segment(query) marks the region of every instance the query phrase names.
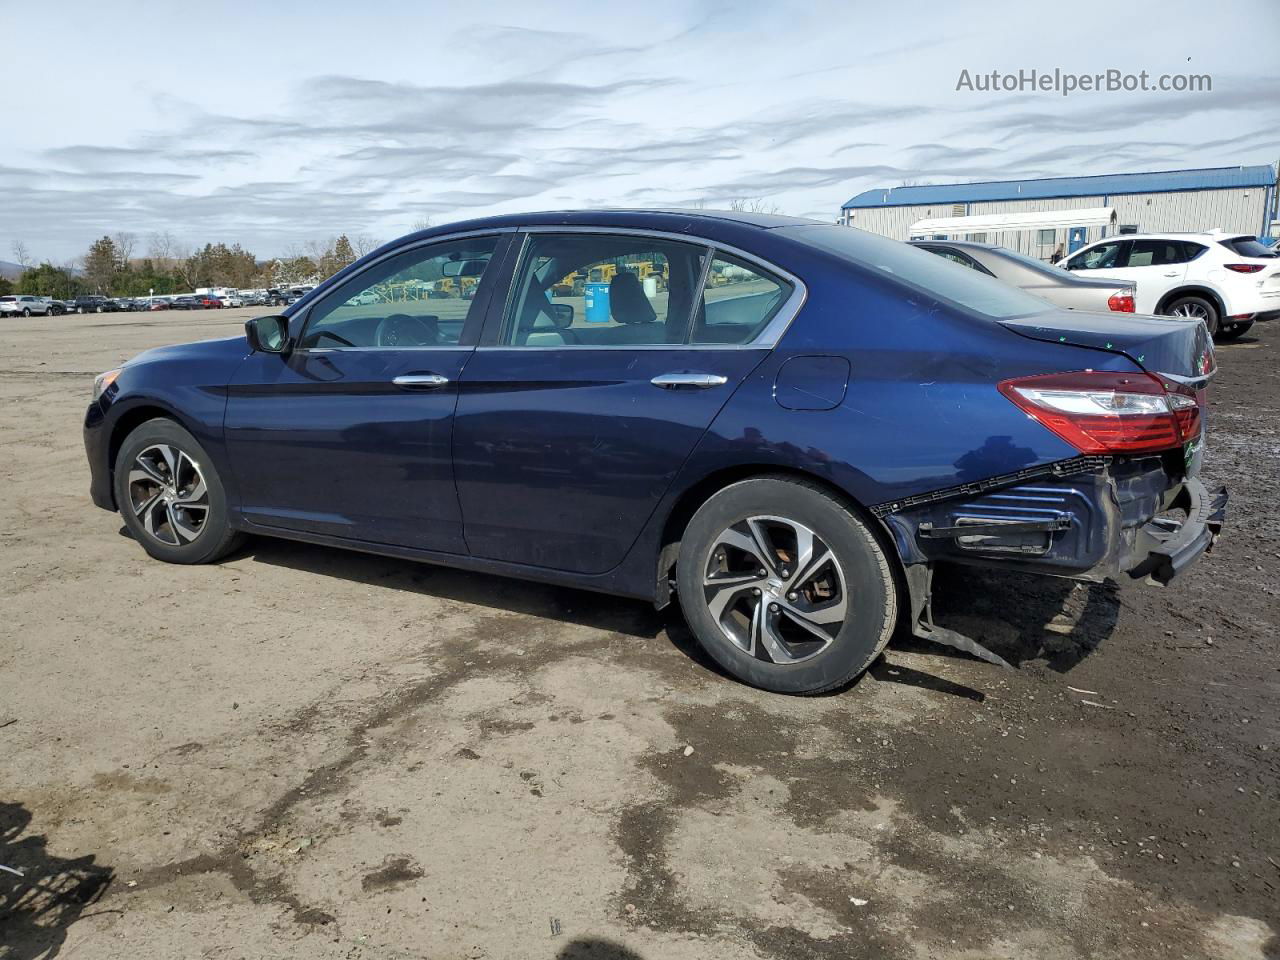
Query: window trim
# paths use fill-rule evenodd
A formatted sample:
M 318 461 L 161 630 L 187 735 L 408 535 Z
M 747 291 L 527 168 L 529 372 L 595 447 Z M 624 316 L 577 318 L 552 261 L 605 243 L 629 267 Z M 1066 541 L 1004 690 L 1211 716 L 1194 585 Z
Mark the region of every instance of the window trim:
M 639 228 L 536 224 L 520 228 L 521 242 L 512 245 L 513 265 L 501 311 L 492 309 L 476 350 L 488 351 L 569 351 L 579 353 L 598 351 L 639 350 L 691 350 L 695 351 L 754 350 L 773 350 L 807 301 L 808 289 L 800 278 L 764 258 L 734 246 L 693 234 Z M 648 238 L 701 246 L 709 253 L 693 301 L 702 296 L 712 260 L 721 252 L 758 267 L 791 285 L 792 292 L 762 331 L 752 340 L 742 344 L 659 343 L 655 344 L 527 345 L 504 344 L 499 342 L 518 285 L 517 278 L 533 235 L 547 233 L 573 235 L 594 234 Z
M 480 304 L 479 317 L 469 338 L 465 322 L 458 344 L 389 347 L 371 346 L 346 346 L 306 347 L 302 345 L 314 308 L 347 283 L 362 276 L 387 260 L 415 250 L 453 241 L 478 237 L 493 236 L 497 242 L 489 269 L 497 271 L 495 285 L 503 281 L 502 271 L 510 249 L 509 236 L 517 231 L 517 227 L 497 227 L 486 229 L 467 230 L 422 238 L 387 251 L 336 282 L 330 288 L 328 278 L 307 294 L 307 299 L 321 290 L 323 295 L 316 296 L 294 313 L 289 315 L 290 339 L 295 343 L 292 352 L 309 354 L 404 351 L 468 351 L 476 349 L 482 337 L 493 300 L 492 288 L 485 296 L 485 301 Z M 297 336 L 293 334 L 295 320 L 299 323 Z M 462 343 L 465 339 L 473 339 L 472 343 Z

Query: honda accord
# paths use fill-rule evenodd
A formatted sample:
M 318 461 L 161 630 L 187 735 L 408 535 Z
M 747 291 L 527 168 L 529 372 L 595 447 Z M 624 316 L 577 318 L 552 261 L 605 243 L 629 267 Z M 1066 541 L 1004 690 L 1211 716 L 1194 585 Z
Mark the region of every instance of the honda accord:
M 278 314 L 249 320 L 245 335 L 152 350 L 97 378 L 84 428 L 94 504 L 120 513 L 130 533 L 153 558 L 175 563 L 210 563 L 234 550 L 247 533 L 289 538 L 647 599 L 661 607 L 676 598 L 701 645 L 735 678 L 776 692 L 813 693 L 844 685 L 870 666 L 897 627 L 1002 663 L 997 655 L 931 619 L 933 570 L 946 561 L 1085 580 L 1136 578 L 1162 585 L 1211 546 L 1221 527 L 1227 496 L 1200 483 L 1206 389 L 1215 369 L 1212 343 L 1201 320 L 1072 312 L 920 249 L 854 229 L 777 216 L 712 212 L 578 211 L 489 218 L 419 231 L 362 257 Z

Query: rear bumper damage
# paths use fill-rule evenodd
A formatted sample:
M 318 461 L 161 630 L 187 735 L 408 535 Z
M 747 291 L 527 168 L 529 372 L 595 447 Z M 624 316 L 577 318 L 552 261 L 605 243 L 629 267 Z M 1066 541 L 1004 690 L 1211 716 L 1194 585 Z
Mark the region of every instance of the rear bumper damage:
M 1083 457 L 1021 472 L 1017 475 L 967 484 L 872 509 L 891 532 L 906 570 L 915 634 L 1008 666 L 1003 660 L 972 640 L 933 624 L 930 601 L 932 575 L 936 564 L 949 562 L 1088 581 L 1137 579 L 1163 587 L 1213 545 L 1225 521 L 1227 489 L 1209 491 L 1194 475 L 1201 452 L 1196 449 L 1136 457 Z

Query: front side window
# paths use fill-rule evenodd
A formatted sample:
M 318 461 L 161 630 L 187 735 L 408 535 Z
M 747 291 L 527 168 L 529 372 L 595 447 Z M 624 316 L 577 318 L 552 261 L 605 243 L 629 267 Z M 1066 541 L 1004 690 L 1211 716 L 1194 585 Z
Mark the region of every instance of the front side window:
M 693 301 L 703 276 L 709 251 L 705 246 L 638 236 L 602 234 L 534 234 L 529 235 L 516 277 L 501 337 L 503 345 L 538 347 L 603 347 L 654 344 L 685 344 L 690 333 Z
M 495 236 L 449 240 L 394 255 L 353 276 L 319 300 L 310 310 L 300 346 L 309 349 L 369 348 L 404 349 L 458 345 L 499 240 Z
M 1068 267 L 1073 270 L 1080 269 L 1085 270 L 1111 268 L 1117 266 L 1120 251 L 1122 243 L 1118 241 L 1099 244 L 1077 254 L 1069 260 Z

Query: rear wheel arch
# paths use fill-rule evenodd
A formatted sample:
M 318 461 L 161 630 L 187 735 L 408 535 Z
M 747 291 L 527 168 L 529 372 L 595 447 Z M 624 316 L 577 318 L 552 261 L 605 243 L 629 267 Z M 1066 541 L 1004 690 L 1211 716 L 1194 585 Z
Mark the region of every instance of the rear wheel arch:
M 1206 287 L 1195 285 L 1188 285 L 1178 287 L 1166 294 L 1158 303 L 1155 312 L 1157 314 L 1162 314 L 1173 302 L 1184 297 L 1194 296 L 1203 298 L 1209 301 L 1216 309 L 1220 318 L 1224 318 L 1226 313 L 1224 304 L 1221 297 L 1214 291 Z
M 863 523 L 876 539 L 892 570 L 900 611 L 904 609 L 903 602 L 907 596 L 905 572 L 900 554 L 891 531 L 863 505 L 839 486 L 816 474 L 799 469 L 767 464 L 745 464 L 716 471 L 684 491 L 668 513 L 664 524 L 657 557 L 655 604 L 661 609 L 671 601 L 670 579 L 673 575 L 683 534 L 694 514 L 713 496 L 730 485 L 752 479 L 773 479 L 789 481 L 814 487 L 836 500 Z

